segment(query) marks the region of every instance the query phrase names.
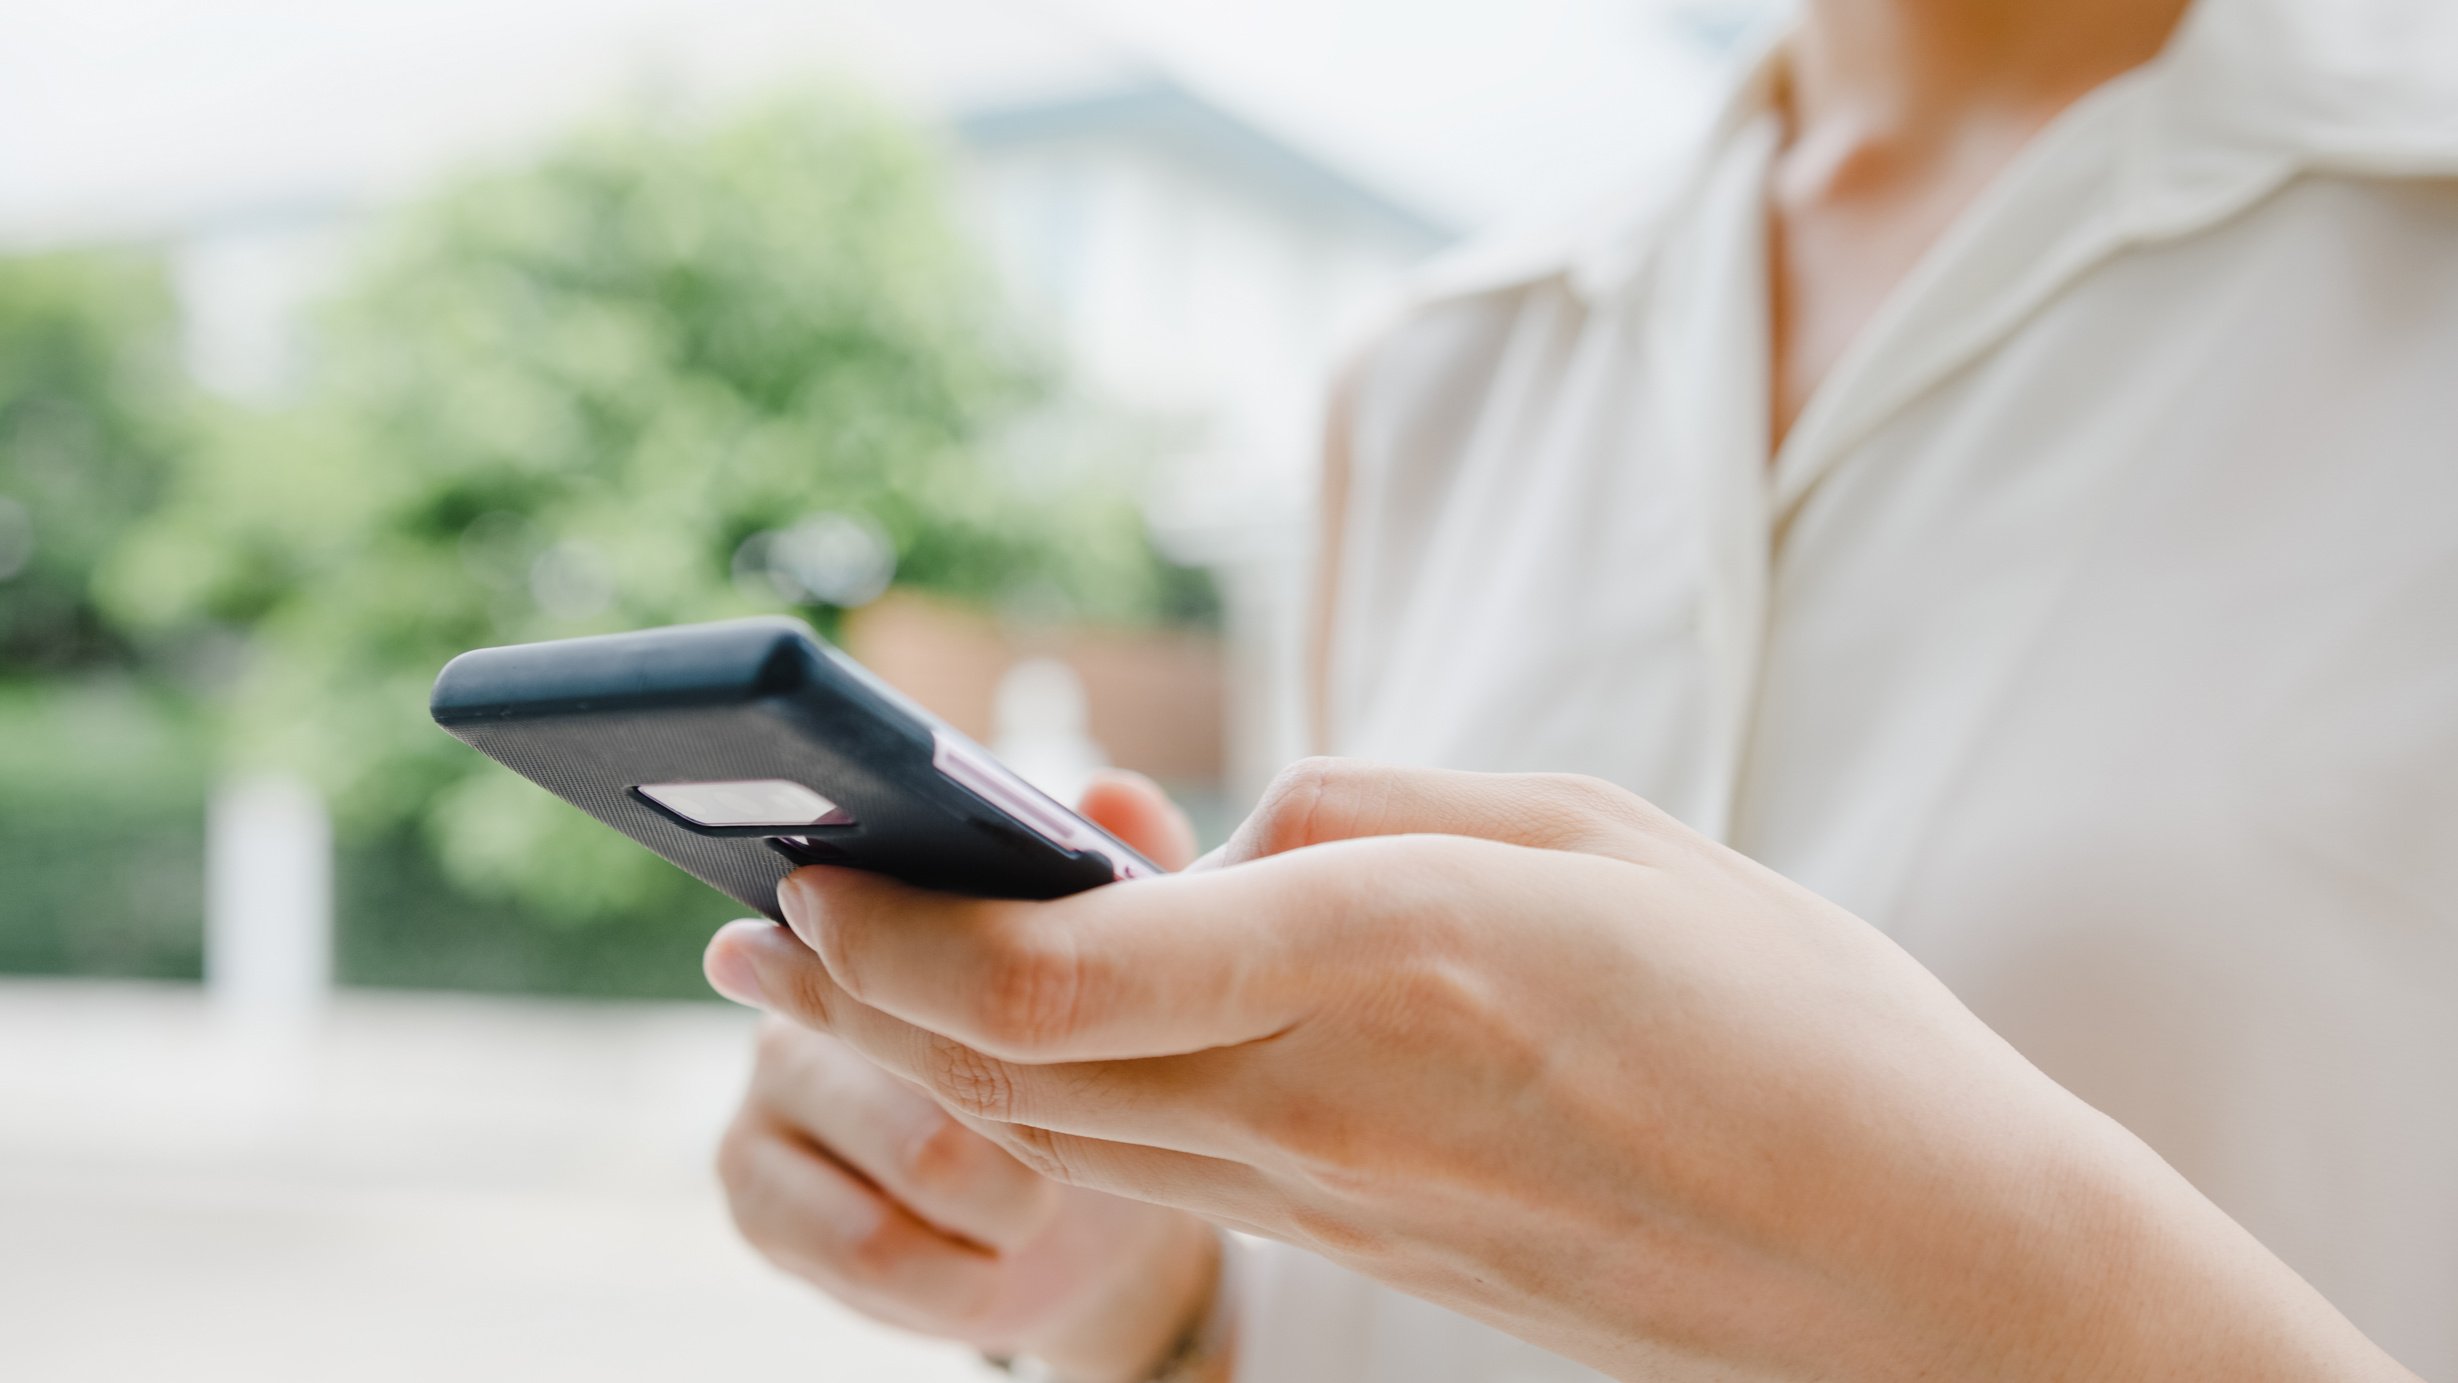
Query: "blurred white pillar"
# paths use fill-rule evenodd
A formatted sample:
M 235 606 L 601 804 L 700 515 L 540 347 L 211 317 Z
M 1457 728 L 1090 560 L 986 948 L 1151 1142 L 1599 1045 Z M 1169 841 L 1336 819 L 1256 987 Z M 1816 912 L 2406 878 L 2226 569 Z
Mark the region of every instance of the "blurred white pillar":
M 1312 523 L 1300 515 L 1250 529 L 1243 548 L 1213 566 L 1222 597 L 1230 681 L 1226 784 L 1230 802 L 1241 816 L 1282 768 L 1307 754 L 1321 751 L 1312 729 L 1306 673 L 1312 614 L 1308 548 L 1304 537 Z
M 1006 670 L 997 689 L 994 704 L 993 753 L 1010 768 L 1053 799 L 1070 805 L 1077 801 L 1094 772 L 1108 764 L 1107 754 L 1089 734 L 1086 690 L 1078 674 L 1064 662 L 1047 657 L 1022 660 Z
M 205 978 L 211 1000 L 227 1019 L 250 1029 L 279 1030 L 309 1025 L 322 1009 L 330 986 L 332 945 L 331 830 L 322 800 L 310 786 L 289 777 L 253 776 L 226 781 L 213 794 L 208 810 Z

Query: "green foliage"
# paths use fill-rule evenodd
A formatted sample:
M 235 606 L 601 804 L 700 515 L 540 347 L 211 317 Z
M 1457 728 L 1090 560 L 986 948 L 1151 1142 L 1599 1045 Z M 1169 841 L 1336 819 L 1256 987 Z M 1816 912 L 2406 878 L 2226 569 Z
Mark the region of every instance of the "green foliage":
M 127 652 L 95 609 L 88 588 L 91 569 L 126 525 L 156 500 L 187 412 L 187 391 L 176 360 L 176 317 L 159 263 L 135 254 L 83 252 L 0 258 L 0 680 L 119 663 Z
M 206 741 L 193 708 L 115 675 L 0 683 L 0 882 L 0 972 L 96 974 L 153 978 L 194 978 L 201 969 Z
M 1007 439 L 1048 434 L 1058 383 L 1002 317 L 988 282 L 954 231 L 933 152 L 880 113 L 856 103 L 800 101 L 706 128 L 637 116 L 585 132 L 526 168 L 472 176 L 398 215 L 319 324 L 312 373 L 292 406 L 222 416 L 177 472 L 164 505 L 112 556 L 103 578 L 110 609 L 137 629 L 245 629 L 253 657 L 229 697 L 240 756 L 308 771 L 331 791 L 342 827 L 361 840 L 423 838 L 450 875 L 555 926 L 704 912 L 699 885 L 441 735 L 425 718 L 427 685 L 446 658 L 469 647 L 792 608 L 821 623 L 876 590 L 890 552 L 896 581 L 982 602 L 1028 591 L 1037 604 L 1093 618 L 1149 619 L 1184 601 L 1185 583 L 1156 558 L 1115 471 L 1030 454 Z
M 98 611 L 89 586 L 93 565 L 160 493 L 191 412 L 190 393 L 179 367 L 174 306 L 159 262 L 133 253 L 75 252 L 0 258 L 0 971 L 193 978 L 201 964 L 205 734 L 192 711 L 131 675 L 136 653 Z

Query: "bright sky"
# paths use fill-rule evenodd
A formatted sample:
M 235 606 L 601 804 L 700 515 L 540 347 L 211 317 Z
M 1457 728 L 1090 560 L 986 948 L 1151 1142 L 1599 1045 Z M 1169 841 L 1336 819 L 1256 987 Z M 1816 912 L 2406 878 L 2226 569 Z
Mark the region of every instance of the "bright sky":
M 1712 100 L 1720 68 L 1699 31 L 1723 29 L 1768 6 L 1759 3 L 1687 4 L 1674 0 L 1073 0 L 1148 42 L 1182 68 L 1313 134 L 1315 138 L 1475 225 L 1553 215 L 1590 201 L 1689 133 Z
M 727 90 L 817 67 L 915 67 L 920 89 L 961 95 L 998 67 L 1062 67 L 1144 51 L 1260 122 L 1471 228 L 1555 214 L 1592 201 L 1692 126 L 1707 102 L 1718 63 L 1695 35 L 1766 7 L 1770 0 L 11 0 L 0 44 L 0 242 L 146 233 L 222 215 L 384 195 L 442 162 L 517 146 L 644 75 L 680 77 L 687 88 Z

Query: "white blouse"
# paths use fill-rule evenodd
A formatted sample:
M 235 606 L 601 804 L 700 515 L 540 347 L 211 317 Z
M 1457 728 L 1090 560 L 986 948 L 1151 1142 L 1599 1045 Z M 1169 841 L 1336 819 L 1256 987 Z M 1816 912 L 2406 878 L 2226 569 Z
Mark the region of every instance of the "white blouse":
M 2072 107 L 1960 218 L 1826 379 L 1769 467 L 1763 188 L 1778 136 L 1761 67 L 1692 168 L 1645 208 L 1555 246 L 1489 256 L 1437 273 L 1363 363 L 1346 440 L 1354 467 L 1330 669 L 1335 747 L 1349 755 L 1490 770 L 1574 770 L 1610 777 L 1880 925 L 2052 1077 L 2130 1126 L 2412 1369 L 2458 1379 L 2458 7 L 2443 0 L 2202 0 L 2163 57 Z M 1253 1245 L 1239 1263 L 1241 1378 L 1258 1383 L 1476 1383 L 1593 1377 L 1516 1341 L 1281 1246 Z

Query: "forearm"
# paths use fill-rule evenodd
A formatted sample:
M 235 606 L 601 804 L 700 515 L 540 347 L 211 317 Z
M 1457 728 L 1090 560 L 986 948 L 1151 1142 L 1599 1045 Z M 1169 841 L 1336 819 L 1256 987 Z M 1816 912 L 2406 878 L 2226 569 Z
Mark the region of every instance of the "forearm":
M 1224 1250 L 1218 1230 L 1191 1216 L 1174 1220 L 1169 1244 L 1156 1254 L 1137 1256 L 1139 1269 L 1122 1280 L 1097 1313 L 1066 1323 L 1033 1351 L 1049 1372 L 1069 1383 L 1224 1383 L 1231 1375 L 1230 1333 L 1226 1319 Z
M 1874 1379 L 1923 1374 L 2032 1381 L 2090 1379 L 2116 1383 L 2414 1383 L 2414 1377 L 2371 1343 L 2314 1290 L 2127 1130 L 2059 1090 L 2049 1119 L 2000 1123 L 2001 1140 L 1948 1151 L 1966 1169 L 1939 1182 L 1898 1177 L 1853 1212 L 1866 1225 L 1896 1224 L 1902 1232 L 1861 1241 L 1860 1299 L 1889 1324 L 1850 1373 Z
M 2129 1133 L 2095 1114 L 2106 1149 L 2096 1217 L 2081 1224 L 2081 1237 L 2103 1269 L 2103 1284 L 2084 1324 L 2093 1354 L 2041 1357 L 2031 1376 L 2199 1383 L 2416 1383 L 2416 1377 L 2371 1342 L 2311 1286 Z

